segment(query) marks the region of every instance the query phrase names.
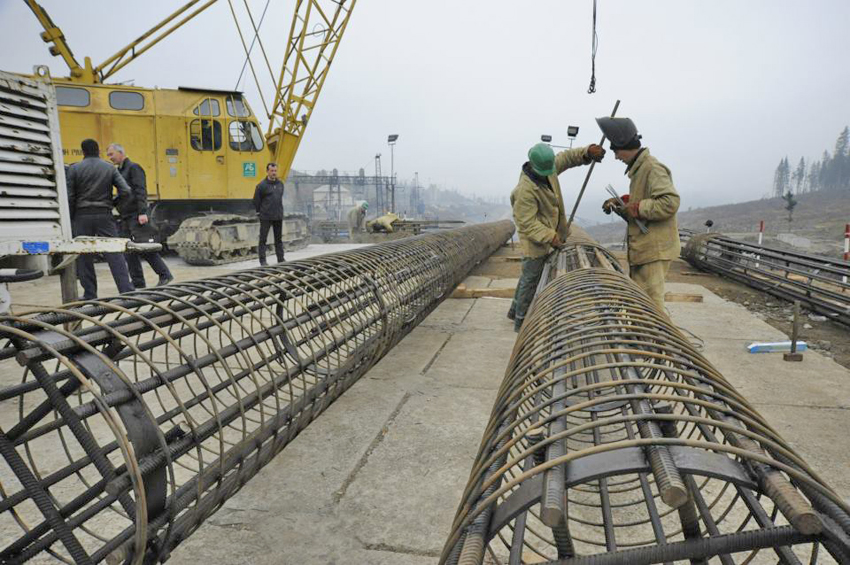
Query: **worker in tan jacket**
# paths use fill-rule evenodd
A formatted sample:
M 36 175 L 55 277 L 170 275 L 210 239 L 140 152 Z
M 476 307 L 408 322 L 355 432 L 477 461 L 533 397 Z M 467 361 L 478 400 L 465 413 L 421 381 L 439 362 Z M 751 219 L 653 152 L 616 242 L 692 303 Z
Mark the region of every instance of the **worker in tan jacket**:
M 664 283 L 671 261 L 679 256 L 680 246 L 676 215 L 681 200 L 674 186 L 670 170 L 651 155 L 648 149 L 641 146 L 641 138 L 631 118 L 597 118 L 598 125 L 610 142 L 616 159 L 627 164 L 626 172 L 630 180 L 629 194 L 622 197 L 626 207 L 621 207 L 613 197 L 603 203 L 603 210 L 607 215 L 614 211 L 628 222 L 628 257 L 630 276 L 650 297 L 664 313 Z M 636 220 L 640 220 L 647 227 L 647 234 L 642 232 Z
M 368 209 L 368 202 L 364 201 L 358 205 L 350 209 L 347 215 L 349 230 L 349 237 L 352 239 L 364 229 L 364 222 Z
M 522 271 L 508 315 L 515 323 L 515 332 L 520 329 L 533 296 L 547 258 L 551 251 L 563 244 L 569 233 L 558 175 L 570 168 L 589 163 L 593 160 L 601 161 L 605 153 L 601 146 L 595 145 L 562 151 L 556 156 L 548 144 L 538 143 L 528 151 L 529 160 L 523 165 L 518 184 L 510 195 L 513 214 L 522 249 Z

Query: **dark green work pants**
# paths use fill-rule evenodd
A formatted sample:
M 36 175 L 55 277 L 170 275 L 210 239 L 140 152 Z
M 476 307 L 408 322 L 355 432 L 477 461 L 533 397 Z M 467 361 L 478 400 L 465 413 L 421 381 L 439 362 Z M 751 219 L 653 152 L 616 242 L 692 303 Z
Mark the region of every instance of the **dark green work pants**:
M 515 324 L 515 329 L 519 331 L 533 298 L 548 255 L 535 258 L 522 257 L 522 273 L 517 285 L 515 295 L 510 308 L 509 317 L 513 317 Z

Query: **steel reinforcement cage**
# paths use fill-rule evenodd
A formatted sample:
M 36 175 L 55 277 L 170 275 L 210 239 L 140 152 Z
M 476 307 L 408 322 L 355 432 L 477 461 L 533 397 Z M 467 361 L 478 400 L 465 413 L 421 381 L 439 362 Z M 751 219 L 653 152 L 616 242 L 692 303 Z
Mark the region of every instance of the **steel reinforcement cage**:
M 682 229 L 679 236 L 683 243 L 681 256 L 696 268 L 716 273 L 788 301 L 800 301 L 804 306 L 850 327 L 850 262 L 760 245 L 732 239 L 716 233 L 695 234 Z
M 0 318 L 0 549 L 0 563 L 18 563 L 40 555 L 68 563 L 152 563 L 168 559 L 169 553 L 440 303 L 472 268 L 512 236 L 513 224 L 503 221 L 442 232 L 208 279 L 137 291 L 118 297 Z
M 471 565 L 506 563 L 511 565 L 539 563 L 635 565 L 654 563 L 801 563 L 850 562 L 850 509 L 706 359 L 637 286 L 621 272 L 613 256 L 580 233 L 550 258 L 531 308 L 519 336 L 439 563 Z

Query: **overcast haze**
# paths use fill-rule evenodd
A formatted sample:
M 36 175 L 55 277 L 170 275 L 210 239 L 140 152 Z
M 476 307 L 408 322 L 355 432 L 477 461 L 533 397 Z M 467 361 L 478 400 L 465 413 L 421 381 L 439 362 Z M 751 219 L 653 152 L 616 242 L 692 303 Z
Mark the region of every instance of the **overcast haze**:
M 652 153 L 670 167 L 682 200 L 682 209 L 758 198 L 770 191 L 774 170 L 781 157 L 814 159 L 831 147 L 842 128 L 850 123 L 850 75 L 848 69 L 850 1 L 734 0 L 598 0 L 597 94 L 589 95 L 592 0 L 555 1 L 359 0 L 293 166 L 300 170 L 373 171 L 374 154 L 385 153 L 384 169 L 390 170 L 386 134 L 399 133 L 394 169 L 403 180 L 418 170 L 422 184 L 432 182 L 470 194 L 508 196 L 529 147 L 547 132 L 556 144 L 568 145 L 567 125 L 581 126 L 577 145 L 600 141 L 593 117 L 608 114 L 617 98 L 622 100 L 619 114 L 633 118 Z M 132 81 L 136 86 L 234 88 L 244 57 L 227 2 L 223 0 L 117 74 L 112 81 Z M 45 0 L 41 3 L 61 28 L 80 63 L 87 54 L 98 64 L 176 8 L 172 2 L 65 2 Z M 36 64 L 49 64 L 54 75 L 68 74 L 61 59 L 51 57 L 38 35 L 42 28 L 22 0 L 0 0 L 0 70 L 27 72 Z M 596 220 L 607 182 L 625 192 L 624 166 L 609 155 L 595 173 L 578 215 Z M 277 72 L 294 4 L 291 0 L 272 0 L 261 34 Z M 583 179 L 584 168 L 561 175 L 569 208 Z M 263 113 L 257 90 L 249 78 L 241 83 L 256 114 Z M 249 5 L 259 14 L 266 0 L 250 0 Z M 274 97 L 267 76 L 263 94 Z

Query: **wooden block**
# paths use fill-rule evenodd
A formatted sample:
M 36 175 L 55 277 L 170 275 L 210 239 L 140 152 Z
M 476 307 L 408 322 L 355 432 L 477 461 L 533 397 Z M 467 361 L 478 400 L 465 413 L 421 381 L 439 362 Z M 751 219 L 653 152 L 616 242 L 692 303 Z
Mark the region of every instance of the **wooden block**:
M 464 299 L 490 297 L 493 298 L 513 298 L 515 293 L 515 288 L 467 288 L 463 285 L 459 285 L 450 296 L 450 298 L 455 298 Z
M 665 294 L 665 302 L 692 302 L 699 303 L 703 302 L 703 295 L 698 294 L 678 293 L 673 293 L 669 292 Z
M 682 271 L 680 274 L 684 276 L 714 276 L 710 273 L 704 272 L 702 272 Z
M 488 261 L 497 262 L 521 262 L 522 257 L 506 256 L 498 256 L 496 257 L 490 257 Z

